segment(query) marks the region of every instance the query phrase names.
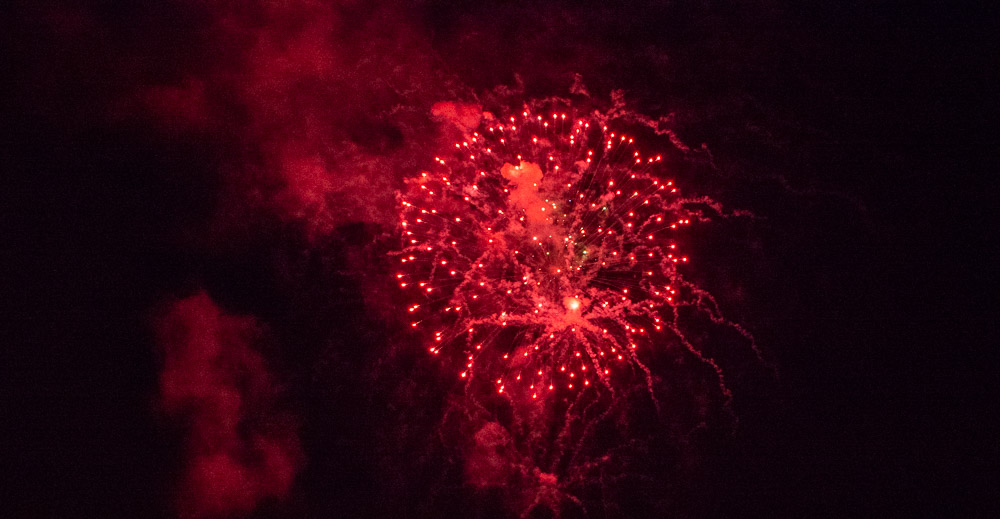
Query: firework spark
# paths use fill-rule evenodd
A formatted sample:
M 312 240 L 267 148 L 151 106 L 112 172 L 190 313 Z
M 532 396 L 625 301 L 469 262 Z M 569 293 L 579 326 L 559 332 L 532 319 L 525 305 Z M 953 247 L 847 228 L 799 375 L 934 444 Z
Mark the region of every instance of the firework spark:
M 683 271 L 690 262 L 680 242 L 685 228 L 706 218 L 706 207 L 719 210 L 711 199 L 682 195 L 660 156 L 639 151 L 632 136 L 614 130 L 615 121 L 599 111 L 582 116 L 558 111 L 534 112 L 527 110 L 502 120 L 487 116 L 479 128 L 435 159 L 433 166 L 408 181 L 400 197 L 402 246 L 395 279 L 409 301 L 406 311 L 412 328 L 426 335 L 428 353 L 445 357 L 457 365 L 456 375 L 470 384 L 488 383 L 495 392 L 523 400 L 538 400 L 565 392 L 615 390 L 618 380 L 644 380 L 653 396 L 651 372 L 643 360 L 644 350 L 680 343 L 716 371 L 722 391 L 728 395 L 719 367 L 687 342 L 678 322 L 678 309 L 697 306 L 718 322 L 723 321 L 711 296 L 683 278 Z

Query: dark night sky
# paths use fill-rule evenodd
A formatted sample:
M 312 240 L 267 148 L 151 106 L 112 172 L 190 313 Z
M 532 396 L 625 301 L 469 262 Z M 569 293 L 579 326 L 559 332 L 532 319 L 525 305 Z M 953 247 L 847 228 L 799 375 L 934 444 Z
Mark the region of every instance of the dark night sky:
M 621 506 L 623 517 L 720 517 L 989 516 L 996 513 L 996 298 L 994 131 L 997 16 L 992 10 L 941 3 L 844 2 L 799 6 L 784 2 L 637 2 L 628 7 L 574 2 L 361 2 L 318 6 L 298 1 L 267 7 L 184 1 L 154 4 L 95 2 L 16 2 L 3 8 L 2 130 L 4 277 L 8 304 L 3 339 L 5 448 L 12 457 L 3 484 L 7 517 L 171 517 L 186 510 L 178 501 L 178 481 L 189 471 L 186 442 L 199 416 L 173 413 L 161 379 L 171 342 L 166 323 L 209 316 L 240 345 L 244 333 L 256 333 L 252 351 L 239 346 L 229 353 L 248 374 L 253 415 L 241 418 L 297 463 L 288 488 L 262 474 L 246 476 L 278 488 L 234 517 L 505 517 L 497 495 L 472 492 L 448 473 L 449 459 L 413 462 L 405 442 L 430 430 L 445 396 L 415 359 L 386 353 L 396 325 L 373 287 L 384 273 L 369 246 L 395 217 L 391 196 L 403 177 L 427 160 L 439 132 L 429 113 L 437 101 L 493 100 L 497 87 L 521 88 L 524 99 L 567 94 L 577 74 L 595 99 L 619 89 L 636 112 L 669 118 L 671 128 L 688 146 L 708 145 L 719 171 L 697 187 L 729 206 L 754 211 L 760 223 L 706 234 L 698 252 L 710 265 L 696 275 L 750 331 L 781 372 L 775 384 L 747 382 L 735 402 L 741 427 L 704 454 L 705 471 L 665 509 Z M 408 408 L 393 416 L 405 387 Z M 316 156 L 328 176 L 315 182 Z

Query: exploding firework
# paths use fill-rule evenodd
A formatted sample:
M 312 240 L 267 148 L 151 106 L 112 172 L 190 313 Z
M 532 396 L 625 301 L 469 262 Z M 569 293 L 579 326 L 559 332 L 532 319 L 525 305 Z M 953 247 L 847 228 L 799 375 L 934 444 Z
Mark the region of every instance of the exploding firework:
M 719 209 L 711 199 L 683 195 L 659 155 L 641 152 L 632 136 L 614 130 L 615 121 L 599 111 L 582 116 L 551 110 L 540 114 L 528 110 L 501 120 L 486 114 L 481 126 L 434 160 L 433 166 L 408 180 L 400 196 L 402 245 L 395 278 L 409 302 L 406 308 L 410 326 L 425 338 L 427 351 L 454 364 L 456 377 L 520 401 L 540 400 L 568 392 L 613 391 L 625 381 L 644 380 L 653 395 L 652 374 L 643 359 L 649 349 L 682 345 L 715 370 L 722 391 L 728 394 L 717 366 L 686 340 L 678 320 L 682 307 L 699 308 L 717 322 L 724 322 L 711 296 L 683 278 L 690 262 L 683 246 L 684 229 Z

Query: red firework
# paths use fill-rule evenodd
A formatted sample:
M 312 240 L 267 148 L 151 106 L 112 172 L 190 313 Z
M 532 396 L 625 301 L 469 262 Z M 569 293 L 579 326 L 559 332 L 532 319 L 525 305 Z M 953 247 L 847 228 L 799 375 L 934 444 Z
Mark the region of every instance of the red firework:
M 461 366 L 455 374 L 468 382 L 487 381 L 495 391 L 517 398 L 538 399 L 563 391 L 614 389 L 616 379 L 639 374 L 651 384 L 651 374 L 642 359 L 647 348 L 682 344 L 711 366 L 684 338 L 677 323 L 679 306 L 702 306 L 708 295 L 685 280 L 679 268 L 689 261 L 677 242 L 680 230 L 704 217 L 696 206 L 716 205 L 704 197 L 682 197 L 659 156 L 643 154 L 634 144 L 634 139 L 609 127 L 615 123 L 600 112 L 577 118 L 563 113 L 524 113 L 501 121 L 488 116 L 477 130 L 436 159 L 433 167 L 408 180 L 400 197 L 402 246 L 396 280 L 410 302 L 406 310 L 412 328 L 426 334 L 428 353 L 446 356 Z

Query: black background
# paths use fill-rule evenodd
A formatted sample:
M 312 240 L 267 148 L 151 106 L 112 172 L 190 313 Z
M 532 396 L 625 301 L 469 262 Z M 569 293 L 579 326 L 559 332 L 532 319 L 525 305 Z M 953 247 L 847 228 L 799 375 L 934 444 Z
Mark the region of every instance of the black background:
M 752 230 L 758 250 L 722 241 L 705 244 L 704 254 L 752 259 L 738 275 L 748 296 L 727 302 L 781 369 L 780 390 L 762 405 L 746 407 L 743 425 L 685 513 L 696 517 L 986 516 L 996 512 L 996 374 L 992 360 L 997 335 L 994 131 L 997 20 L 992 8 L 912 2 L 739 3 L 693 2 L 631 4 L 424 2 L 404 7 L 406 22 L 459 81 L 477 91 L 522 81 L 528 97 L 562 93 L 577 72 L 597 97 L 622 88 L 641 113 L 675 113 L 676 131 L 687 144 L 707 143 L 724 174 L 717 192 L 728 205 L 750 209 L 770 222 Z M 320 251 L 282 260 L 321 281 L 308 286 L 274 280 L 274 257 L 308 248 L 279 224 L 263 225 L 228 251 L 179 245 L 177 237 L 211 217 L 218 188 L 212 144 L 166 138 L 144 126 L 107 116 L 107 105 L 144 83 L 175 76 L 190 66 L 183 42 L 194 38 L 202 12 L 182 4 L 142 7 L 92 1 L 81 6 L 38 4 L 3 7 L 3 249 L 6 311 L 3 340 L 5 449 L 16 461 L 6 465 L 4 507 L 10 517 L 157 517 L 170 515 L 171 487 L 179 466 L 179 432 L 155 413 L 158 362 L 149 320 L 161 302 L 204 286 L 223 307 L 261 317 L 293 349 L 270 353 L 276 373 L 301 376 L 295 366 L 324 360 L 305 377 L 330 377 L 339 383 L 299 385 L 295 409 L 306 418 L 302 436 L 308 462 L 290 504 L 265 504 L 260 516 L 404 517 L 419 499 L 402 491 L 388 507 L 372 504 L 390 490 L 374 465 L 378 412 L 362 404 L 352 378 L 371 360 L 364 352 L 337 350 L 336 345 L 385 341 L 363 309 L 350 253 L 371 239 L 372 223 L 345 224 L 331 233 Z M 63 10 L 84 10 L 100 28 L 69 40 L 43 21 Z M 135 50 L 153 62 L 136 78 L 122 58 Z M 354 5 L 350 15 L 362 20 L 374 12 Z

